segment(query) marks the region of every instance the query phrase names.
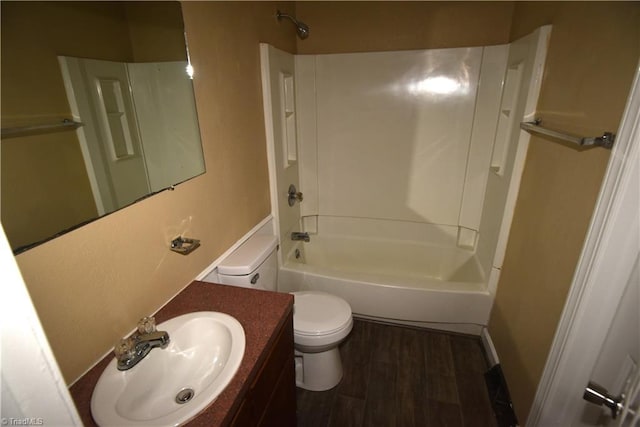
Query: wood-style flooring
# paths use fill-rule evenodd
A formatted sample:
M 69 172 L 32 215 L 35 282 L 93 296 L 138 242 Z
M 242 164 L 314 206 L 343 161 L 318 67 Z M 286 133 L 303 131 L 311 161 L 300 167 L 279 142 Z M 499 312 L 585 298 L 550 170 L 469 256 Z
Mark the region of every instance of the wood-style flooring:
M 414 426 L 427 427 L 452 426 L 493 427 L 497 425 L 492 411 L 484 378 L 484 374 L 488 368 L 479 338 L 420 329 L 389 325 L 355 319 L 353 330 L 340 349 L 344 371 L 343 379 L 336 388 L 323 392 L 311 392 L 297 388 L 297 418 L 299 427 L 352 426 L 409 427 Z

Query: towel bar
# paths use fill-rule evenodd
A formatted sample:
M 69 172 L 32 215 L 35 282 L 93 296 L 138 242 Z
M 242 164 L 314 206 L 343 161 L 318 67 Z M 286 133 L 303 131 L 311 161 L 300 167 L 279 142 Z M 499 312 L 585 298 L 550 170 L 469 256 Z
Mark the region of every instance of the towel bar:
M 68 119 L 64 119 L 63 121 L 56 123 L 37 125 L 23 126 L 19 127 L 1 128 L 1 138 L 7 138 L 31 135 L 54 132 L 68 130 L 73 130 L 84 125 L 81 123 Z
M 607 149 L 611 149 L 615 140 L 615 134 L 606 131 L 601 137 L 584 137 L 576 136 L 553 130 L 542 127 L 540 118 L 530 122 L 523 122 L 520 124 L 520 128 L 526 131 L 566 142 L 572 143 L 582 147 L 599 146 Z

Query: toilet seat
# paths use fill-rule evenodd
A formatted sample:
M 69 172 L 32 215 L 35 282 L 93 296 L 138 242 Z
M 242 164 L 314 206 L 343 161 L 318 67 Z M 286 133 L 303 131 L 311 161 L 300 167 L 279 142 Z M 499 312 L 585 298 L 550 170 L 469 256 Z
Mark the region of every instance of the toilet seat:
M 343 299 L 327 293 L 314 291 L 304 291 L 300 292 L 293 292 L 294 298 L 294 334 L 299 336 L 312 337 L 319 337 L 338 334 L 345 329 L 351 329 L 352 323 L 352 312 L 349 304 Z

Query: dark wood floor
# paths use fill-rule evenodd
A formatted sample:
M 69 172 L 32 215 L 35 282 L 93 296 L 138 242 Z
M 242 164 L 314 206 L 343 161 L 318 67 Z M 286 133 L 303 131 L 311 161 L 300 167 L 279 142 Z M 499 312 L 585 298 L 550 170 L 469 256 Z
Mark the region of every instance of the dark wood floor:
M 359 320 L 355 320 L 352 333 L 340 348 L 343 363 L 344 375 L 340 385 L 326 392 L 311 392 L 297 388 L 298 427 L 337 426 L 425 427 L 452 426 L 495 427 L 496 423 L 489 400 L 483 374 L 488 368 L 479 338 L 383 324 Z

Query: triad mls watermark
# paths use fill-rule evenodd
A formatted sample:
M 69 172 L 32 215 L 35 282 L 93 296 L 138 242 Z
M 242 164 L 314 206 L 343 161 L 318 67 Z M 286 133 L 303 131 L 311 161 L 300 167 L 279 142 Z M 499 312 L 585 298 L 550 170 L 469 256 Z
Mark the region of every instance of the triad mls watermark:
M 37 417 L 13 418 L 9 417 L 9 418 L 2 417 L 0 421 L 2 426 L 40 426 L 44 425 L 44 419 Z

